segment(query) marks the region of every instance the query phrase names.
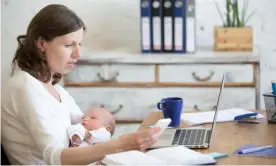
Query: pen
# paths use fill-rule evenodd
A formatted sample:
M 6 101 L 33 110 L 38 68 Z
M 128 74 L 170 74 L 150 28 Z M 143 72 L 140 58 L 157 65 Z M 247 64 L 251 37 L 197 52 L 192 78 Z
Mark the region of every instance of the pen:
M 238 154 L 246 154 L 255 152 L 262 151 L 267 149 L 272 148 L 272 145 L 268 146 L 265 146 L 253 148 L 242 150 L 238 151 Z

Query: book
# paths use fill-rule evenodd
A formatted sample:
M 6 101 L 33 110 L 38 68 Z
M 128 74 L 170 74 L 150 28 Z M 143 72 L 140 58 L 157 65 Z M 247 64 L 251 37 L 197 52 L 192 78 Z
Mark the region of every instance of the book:
M 212 156 L 205 154 L 203 154 L 187 148 L 184 146 L 178 146 L 174 147 L 170 147 L 155 149 L 149 151 L 145 153 L 137 150 L 122 152 L 114 154 L 106 155 L 104 159 L 100 162 L 103 164 L 108 165 L 142 165 L 146 164 L 147 165 L 151 164 L 166 165 L 173 165 L 194 164 L 212 164 L 216 163 L 216 161 Z

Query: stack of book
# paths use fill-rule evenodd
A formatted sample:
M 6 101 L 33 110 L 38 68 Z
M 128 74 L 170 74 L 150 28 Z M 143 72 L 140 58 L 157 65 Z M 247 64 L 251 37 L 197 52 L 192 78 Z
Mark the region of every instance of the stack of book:
M 141 49 L 142 53 L 192 53 L 196 51 L 196 29 L 195 6 L 195 0 L 141 0 Z

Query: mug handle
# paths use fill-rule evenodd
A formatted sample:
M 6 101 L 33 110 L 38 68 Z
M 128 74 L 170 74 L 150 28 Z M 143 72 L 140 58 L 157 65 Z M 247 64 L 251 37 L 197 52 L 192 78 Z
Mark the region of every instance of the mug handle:
M 159 110 L 163 110 L 165 107 L 165 102 L 161 102 L 163 101 L 157 103 L 157 107 Z

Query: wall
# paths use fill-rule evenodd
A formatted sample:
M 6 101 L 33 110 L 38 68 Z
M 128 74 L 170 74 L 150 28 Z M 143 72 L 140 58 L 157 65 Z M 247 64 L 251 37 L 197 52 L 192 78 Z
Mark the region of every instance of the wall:
M 139 4 L 140 0 L 83 0 L 79 1 L 73 0 L 42 0 L 38 1 L 32 0 L 1 0 L 2 18 L 1 30 L 2 38 L 2 52 L 1 57 L 2 59 L 1 78 L 2 88 L 5 83 L 9 74 L 11 61 L 17 45 L 16 38 L 19 34 L 24 34 L 30 20 L 37 11 L 46 5 L 52 3 L 60 3 L 68 6 L 78 13 L 88 26 L 88 31 L 83 42 L 84 48 L 84 54 L 88 51 L 111 51 L 139 52 L 140 48 L 139 45 L 140 41 L 139 30 Z M 248 24 L 253 26 L 254 30 L 254 53 L 261 55 L 261 93 L 270 91 L 270 81 L 276 78 L 276 21 L 275 23 L 276 12 L 275 8 L 276 4 L 276 0 L 250 0 L 250 11 L 257 9 L 257 11 Z M 222 24 L 213 0 L 197 0 L 196 4 L 197 12 L 197 41 L 199 46 L 207 46 L 211 47 L 213 42 L 213 27 Z M 225 0 L 216 0 L 222 8 Z M 264 109 L 263 98 L 261 97 L 262 105 Z

